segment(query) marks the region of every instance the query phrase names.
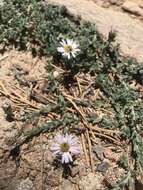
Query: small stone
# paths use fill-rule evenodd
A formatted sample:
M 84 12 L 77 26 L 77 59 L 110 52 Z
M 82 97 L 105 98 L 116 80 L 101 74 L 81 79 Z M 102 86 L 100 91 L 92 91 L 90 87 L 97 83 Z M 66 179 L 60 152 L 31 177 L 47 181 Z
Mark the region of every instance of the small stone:
M 97 167 L 96 171 L 101 172 L 106 172 L 107 171 L 109 167 L 109 163 L 105 161 L 106 162 L 102 162 L 102 163 L 97 165 Z
M 128 1 L 126 1 L 122 6 L 122 8 L 123 10 L 128 12 L 137 16 L 143 16 L 143 12 L 142 8 L 139 7 L 136 3 Z
M 94 145 L 93 151 L 98 159 L 102 161 L 104 158 L 104 147 L 100 145 L 96 145 L 95 147 Z

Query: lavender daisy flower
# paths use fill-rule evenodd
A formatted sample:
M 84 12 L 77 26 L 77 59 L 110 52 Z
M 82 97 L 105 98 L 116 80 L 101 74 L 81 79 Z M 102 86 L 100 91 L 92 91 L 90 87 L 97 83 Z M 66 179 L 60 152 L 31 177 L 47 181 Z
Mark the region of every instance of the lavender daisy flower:
M 69 59 L 72 57 L 76 57 L 77 53 L 80 51 L 79 46 L 76 42 L 71 39 L 65 39 L 67 40 L 62 40 L 60 43 L 61 46 L 57 48 L 57 51 L 61 53 L 63 56 L 68 58 Z
M 78 155 L 80 153 L 80 149 L 78 139 L 72 135 L 65 134 L 67 135 L 58 135 L 54 138 L 55 144 L 52 145 L 51 150 L 52 150 L 54 155 L 60 155 L 62 158 L 62 163 L 68 163 L 73 161 L 72 156 L 74 155 Z

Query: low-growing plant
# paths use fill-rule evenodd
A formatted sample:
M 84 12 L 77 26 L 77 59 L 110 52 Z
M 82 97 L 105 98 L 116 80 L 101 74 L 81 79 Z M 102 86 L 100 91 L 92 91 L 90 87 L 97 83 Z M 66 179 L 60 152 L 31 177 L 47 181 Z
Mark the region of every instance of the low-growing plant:
M 52 71 L 50 63 L 58 65 L 68 72 L 73 81 L 76 74 L 81 72 L 88 73 L 92 76 L 96 76 L 93 82 L 94 89 L 99 88 L 105 97 L 105 99 L 93 101 L 88 100 L 84 101 L 77 101 L 76 104 L 95 109 L 98 108 L 111 109 L 114 114 L 114 120 L 104 115 L 100 120 L 94 116 L 89 116 L 87 119 L 88 122 L 93 124 L 98 123 L 101 128 L 118 128 L 122 133 L 122 138 L 126 139 L 132 146 L 132 156 L 135 161 L 134 168 L 132 169 L 126 167 L 127 173 L 126 178 L 115 187 L 119 188 L 128 183 L 132 172 L 137 177 L 142 174 L 143 164 L 143 147 L 142 136 L 143 114 L 143 98 L 138 90 L 131 88 L 130 82 L 135 81 L 138 85 L 143 85 L 143 65 L 137 63 L 134 59 L 122 57 L 119 52 L 119 45 L 115 45 L 115 36 L 114 32 L 109 33 L 108 39 L 104 39 L 97 31 L 95 25 L 88 22 L 84 22 L 78 18 L 75 18 L 69 14 L 65 7 L 59 7 L 47 4 L 45 1 L 39 0 L 5 0 L 3 6 L 0 6 L 0 37 L 1 51 L 5 51 L 6 47 L 14 46 L 19 50 L 31 50 L 34 56 L 41 56 L 52 57 L 51 61 L 47 66 L 47 70 L 49 77 L 50 84 L 49 91 L 51 93 L 56 93 L 58 97 L 57 104 L 56 106 L 50 105 L 36 113 L 37 115 L 48 113 L 52 110 L 59 114 L 60 113 L 63 119 L 60 121 L 52 121 L 49 123 L 45 124 L 28 134 L 25 139 L 31 138 L 33 134 L 34 136 L 41 132 L 45 132 L 49 129 L 57 127 L 65 124 L 70 126 L 73 122 L 77 124 L 81 121 L 76 114 L 69 114 L 65 109 L 72 106 L 62 95 L 59 89 L 60 84 L 64 82 L 64 75 L 62 75 L 58 81 L 52 75 Z M 68 39 L 73 39 L 79 43 L 80 51 L 76 57 L 76 58 L 67 59 L 60 54 L 57 50 L 61 41 Z M 26 120 L 33 116 L 35 113 L 31 115 L 26 113 L 22 120 Z

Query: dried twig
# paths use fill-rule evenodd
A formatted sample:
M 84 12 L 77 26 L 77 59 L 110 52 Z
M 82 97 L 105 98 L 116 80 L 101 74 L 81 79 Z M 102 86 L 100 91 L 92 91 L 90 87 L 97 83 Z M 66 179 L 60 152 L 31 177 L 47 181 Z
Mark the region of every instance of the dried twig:
M 115 135 L 117 132 L 117 131 L 105 129 L 102 129 L 96 126 L 94 126 L 94 127 L 88 124 L 85 117 L 81 111 L 77 106 L 75 102 L 74 103 L 70 97 L 63 92 L 62 92 L 65 98 L 73 105 L 76 110 L 81 115 L 82 119 L 83 122 L 86 127 L 87 128 L 91 130 L 96 131 L 96 136 L 98 133 L 98 136 L 101 136 L 107 139 L 111 140 L 115 143 L 118 143 L 119 145 L 119 142 L 113 138 L 109 136 L 110 135 L 114 133 Z M 104 132 L 108 134 L 108 135 L 104 134 L 101 134 L 99 133 Z
M 79 91 L 80 96 L 82 96 L 82 91 L 78 77 L 74 77 L 76 78 Z
M 93 172 L 93 160 L 92 151 L 92 147 L 90 138 L 88 130 L 86 130 L 86 134 L 89 148 L 89 155 L 90 159 L 91 169 Z
M 89 158 L 86 147 L 85 142 L 85 138 L 83 132 L 81 135 L 82 145 L 85 156 L 86 162 L 88 167 L 89 166 L 90 166 Z

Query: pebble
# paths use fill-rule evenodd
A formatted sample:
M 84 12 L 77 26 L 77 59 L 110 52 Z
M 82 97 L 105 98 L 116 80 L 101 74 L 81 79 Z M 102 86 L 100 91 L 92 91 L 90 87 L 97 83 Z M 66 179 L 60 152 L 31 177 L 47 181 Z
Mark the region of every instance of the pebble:
M 108 169 L 109 167 L 109 163 L 105 161 L 97 165 L 97 167 L 96 171 L 105 173 Z
M 102 161 L 104 158 L 104 147 L 100 145 L 97 145 L 93 147 L 93 151 L 98 159 Z

